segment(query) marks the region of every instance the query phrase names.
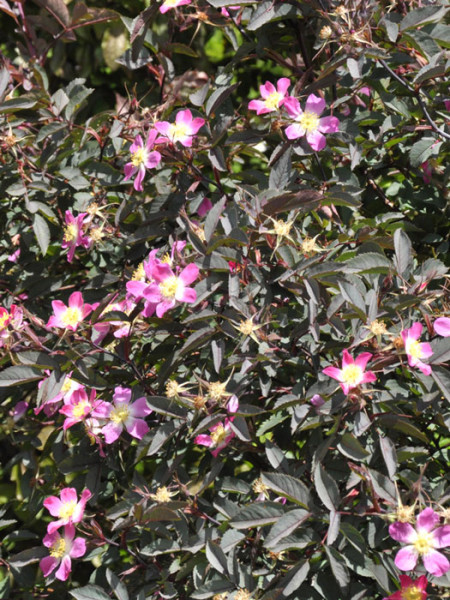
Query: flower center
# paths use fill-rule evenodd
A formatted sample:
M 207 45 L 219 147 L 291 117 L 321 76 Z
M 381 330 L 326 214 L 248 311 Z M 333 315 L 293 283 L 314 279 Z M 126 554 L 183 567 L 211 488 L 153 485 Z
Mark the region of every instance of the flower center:
M 174 142 L 180 141 L 185 138 L 189 137 L 190 133 L 188 125 L 181 123 L 176 123 L 170 125 L 168 132 L 169 136 L 172 140 Z
M 49 551 L 51 556 L 55 558 L 62 558 L 64 555 L 66 551 L 66 543 L 64 538 L 60 538 L 50 547 Z
M 283 98 L 282 94 L 276 91 L 274 92 L 273 92 L 265 99 L 264 103 L 267 108 L 271 110 L 276 110 L 279 106 L 280 103 Z
M 218 381 L 214 382 L 208 384 L 208 394 L 210 398 L 216 401 L 220 401 L 223 398 L 230 396 L 230 394 L 226 392 L 226 388 L 227 382 L 222 382 Z
M 421 343 L 420 343 L 416 340 L 409 340 L 407 344 L 406 345 L 406 350 L 407 354 L 408 354 L 414 358 L 419 359 L 422 357 Z
M 288 222 L 285 222 L 281 220 L 278 220 L 274 221 L 274 230 L 277 236 L 288 236 L 291 229 L 292 223 Z
M 429 532 L 421 531 L 423 532 L 418 532 L 416 541 L 413 544 L 414 547 L 419 554 L 423 555 L 427 554 L 430 550 L 434 548 L 433 539 L 433 535 Z
M 59 512 L 59 517 L 64 520 L 68 520 L 72 517 L 77 504 L 76 500 L 71 500 L 71 501 L 64 503 Z M 64 539 L 61 539 L 60 542 L 64 542 L 64 547 L 65 549 L 65 544 Z
M 227 435 L 227 431 L 225 429 L 223 425 L 219 424 L 215 429 L 215 430 L 211 432 L 210 436 L 215 446 L 217 446 L 224 441 Z
M 132 275 L 131 280 L 136 281 L 144 281 L 146 276 L 145 273 L 144 265 L 145 264 L 141 263 L 139 265 L 134 271 Z
M 256 327 L 251 319 L 246 319 L 248 320 L 242 321 L 240 322 L 238 330 L 245 335 L 251 335 L 256 328 Z
M 147 159 L 148 155 L 147 150 L 145 147 L 138 147 L 132 154 L 131 158 L 131 162 L 134 167 L 140 167 L 141 164 L 144 164 Z
M 178 0 L 165 0 L 164 2 L 164 6 L 172 7 L 176 7 L 177 5 Z
M 63 385 L 61 389 L 61 392 L 65 394 L 71 391 L 74 384 L 74 382 L 71 378 L 67 377 L 66 378 Z
M 312 132 L 318 129 L 319 121 L 319 117 L 316 113 L 312 112 L 304 112 L 299 119 L 300 124 L 304 128 L 306 132 Z
M 6 328 L 10 321 L 10 316 L 7 310 L 1 307 L 0 312 L 0 330 L 2 330 Z
M 153 498 L 156 502 L 161 503 L 169 502 L 171 499 L 171 495 L 167 488 L 168 487 L 162 486 L 164 487 L 158 487 L 156 492 L 153 496 Z
M 129 406 L 125 404 L 120 404 L 111 410 L 110 417 L 111 421 L 117 424 L 125 423 L 129 416 Z
M 422 590 L 416 586 L 414 585 L 410 585 L 412 586 L 409 586 L 401 592 L 401 600 L 422 600 L 423 594 Z
M 72 223 L 67 225 L 64 229 L 64 238 L 63 238 L 65 242 L 69 243 L 76 240 L 78 235 L 78 228 L 76 224 Z
M 72 326 L 76 326 L 82 319 L 82 314 L 80 309 L 75 307 L 68 307 L 62 317 L 61 320 L 65 327 Z
M 178 289 L 179 281 L 176 276 L 172 275 L 172 276 L 167 277 L 164 281 L 160 283 L 159 288 L 161 293 L 164 298 L 171 300 L 175 298 L 176 293 Z
M 354 364 L 346 365 L 342 370 L 342 376 L 343 382 L 353 387 L 354 387 L 360 384 L 362 379 L 362 370 L 358 365 Z
M 76 404 L 73 408 L 72 413 L 74 418 L 80 419 L 87 415 L 90 412 L 91 406 L 88 401 L 84 400 L 82 400 Z

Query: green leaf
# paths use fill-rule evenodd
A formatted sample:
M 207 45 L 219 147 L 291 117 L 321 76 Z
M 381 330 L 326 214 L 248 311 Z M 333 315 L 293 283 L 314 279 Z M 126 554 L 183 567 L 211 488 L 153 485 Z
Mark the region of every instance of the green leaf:
M 390 438 L 385 436 L 379 435 L 379 440 L 380 446 L 382 453 L 388 472 L 389 478 L 393 479 L 397 471 L 397 458 L 396 449 L 394 444 Z
M 7 368 L 0 372 L 0 388 L 14 386 L 29 382 L 38 380 L 43 378 L 42 372 L 33 367 L 25 366 L 13 366 Z
M 412 261 L 411 241 L 405 232 L 400 228 L 395 230 L 394 235 L 394 240 L 395 256 L 394 261 L 398 274 L 402 276 L 405 276 L 406 271 L 410 268 Z
M 205 111 L 207 116 L 212 116 L 217 109 L 232 93 L 239 85 L 238 83 L 232 85 L 220 87 L 212 93 L 208 100 L 206 104 Z
M 305 508 L 309 508 L 311 501 L 310 493 L 307 487 L 298 479 L 289 475 L 277 473 L 264 473 L 261 474 L 262 482 L 275 492 L 300 505 Z
M 74 590 L 69 590 L 69 593 L 77 600 L 111 600 L 110 596 L 100 587 L 96 585 L 91 584 Z
M 431 374 L 435 382 L 447 400 L 450 403 L 450 373 L 446 368 L 434 366 Z
M 360 274 L 365 273 L 388 273 L 392 265 L 391 264 L 390 260 L 380 253 L 374 252 L 368 252 L 366 253 L 362 253 L 346 261 L 344 265 L 344 271 L 351 274 L 358 273 Z
M 317 494 L 323 503 L 330 511 L 337 510 L 341 500 L 338 487 L 335 481 L 326 471 L 320 463 L 318 463 L 314 472 L 314 481 Z
M 410 155 L 410 161 L 412 166 L 418 168 L 433 154 L 434 150 L 434 146 L 440 146 L 440 143 L 435 143 L 437 142 L 436 138 L 430 137 L 424 137 L 412 145 L 409 155 Z
M 45 219 L 40 215 L 36 213 L 33 217 L 33 229 L 34 231 L 43 256 L 45 256 L 50 242 L 50 231 L 47 223 Z
M 427 6 L 410 11 L 402 20 L 399 27 L 401 32 L 411 28 L 413 28 L 424 25 L 428 23 L 438 22 L 442 21 L 448 11 L 448 7 L 440 5 L 441 6 Z
M 0 104 L 0 113 L 11 113 L 17 110 L 31 109 L 36 105 L 37 101 L 36 97 L 31 95 L 24 95 L 19 97 L 10 99 Z
M 49 368 L 53 369 L 57 369 L 59 365 L 57 361 L 45 352 L 35 351 L 31 350 L 18 353 L 15 356 L 18 361 L 23 365 L 32 366 L 37 366 Z
M 343 454 L 351 459 L 361 461 L 371 455 L 361 444 L 356 437 L 346 431 L 342 436 L 337 446 L 338 450 Z
M 124 583 L 120 581 L 116 574 L 112 572 L 108 567 L 106 570 L 106 577 L 109 584 L 114 594 L 118 600 L 129 600 L 129 596 L 126 587 Z
M 286 511 L 284 507 L 281 504 L 273 502 L 256 502 L 256 503 L 249 505 L 244 508 L 231 520 L 230 525 L 238 529 L 246 529 L 271 524 L 277 521 Z
M 337 582 L 341 589 L 345 592 L 349 584 L 350 580 L 348 569 L 342 556 L 337 550 L 330 546 L 325 546 L 325 551 L 327 555 L 332 572 Z
M 206 549 L 206 556 L 208 560 L 212 567 L 222 574 L 228 574 L 227 560 L 222 548 L 215 543 L 211 541 L 207 541 L 205 551 Z
M 292 533 L 306 521 L 312 514 L 303 509 L 294 509 L 279 518 L 277 522 L 272 526 L 264 541 L 264 546 L 270 549 L 277 545 L 279 541 Z
M 433 351 L 433 355 L 430 357 L 428 362 L 431 364 L 441 364 L 446 362 L 450 360 L 450 338 L 437 338 L 431 342 L 431 347 Z
M 153 396 L 146 397 L 148 406 L 157 413 L 165 415 L 179 418 L 186 419 L 188 412 L 184 407 L 180 406 L 173 401 L 165 397 Z

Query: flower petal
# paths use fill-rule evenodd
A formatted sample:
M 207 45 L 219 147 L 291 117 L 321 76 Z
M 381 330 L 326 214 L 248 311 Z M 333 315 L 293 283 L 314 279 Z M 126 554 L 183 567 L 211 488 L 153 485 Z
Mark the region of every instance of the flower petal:
M 439 335 L 445 337 L 450 337 L 450 318 L 445 317 L 441 317 L 437 319 L 436 319 L 433 324 L 435 332 Z
M 413 543 L 417 538 L 417 534 L 415 530 L 410 523 L 396 522 L 392 523 L 389 527 L 389 533 L 391 537 L 395 540 L 400 542 L 409 544 Z
M 326 104 L 323 98 L 310 93 L 306 101 L 305 112 L 313 112 L 319 115 L 322 113 L 325 108 Z
M 450 563 L 444 555 L 439 552 L 435 550 L 432 550 L 423 556 L 423 562 L 426 569 L 429 572 L 433 575 L 440 577 L 446 573 L 450 570 Z
M 400 570 L 408 571 L 414 569 L 417 563 L 418 553 L 414 550 L 413 546 L 406 546 L 397 553 L 394 561 L 396 565 Z

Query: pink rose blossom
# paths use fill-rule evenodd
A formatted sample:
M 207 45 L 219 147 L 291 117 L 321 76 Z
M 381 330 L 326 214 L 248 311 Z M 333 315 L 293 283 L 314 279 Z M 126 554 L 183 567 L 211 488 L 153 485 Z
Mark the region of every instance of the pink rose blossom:
M 13 340 L 13 333 L 21 330 L 26 325 L 23 321 L 23 309 L 14 304 L 12 304 L 9 311 L 3 307 L 0 307 L 0 348 L 7 344 Z
M 431 375 L 431 367 L 427 364 L 423 363 L 421 359 L 430 357 L 433 353 L 430 343 L 419 343 L 418 340 L 421 334 L 423 327 L 421 323 L 417 322 L 412 325 L 412 327 L 401 332 L 401 336 L 403 340 L 409 366 L 419 368 L 424 375 Z
M 165 13 L 171 9 L 179 6 L 191 4 L 191 0 L 164 0 L 164 1 L 160 8 L 160 13 L 164 14 Z
M 75 539 L 75 527 L 71 524 L 67 524 L 64 528 L 64 532 L 62 536 L 56 531 L 52 533 L 48 533 L 43 539 L 43 544 L 49 549 L 50 555 L 40 560 L 40 567 L 45 577 L 49 576 L 58 566 L 55 577 L 62 581 L 66 581 L 71 571 L 71 558 L 79 558 L 86 553 L 86 543 L 84 539 L 79 537 Z
M 339 381 L 342 388 L 345 394 L 348 394 L 350 390 L 359 386 L 364 383 L 372 382 L 376 381 L 376 375 L 371 371 L 365 371 L 366 366 L 373 354 L 365 352 L 361 353 L 355 360 L 345 348 L 343 351 L 342 366 L 342 370 L 331 366 L 323 369 L 323 373 Z
M 124 429 L 135 438 L 140 439 L 149 431 L 149 427 L 142 418 L 150 414 L 152 411 L 148 406 L 146 399 L 142 397 L 131 403 L 132 389 L 117 386 L 113 398 L 114 406 L 108 403 L 104 418 L 109 419 L 109 423 L 103 427 L 101 431 L 105 438 L 105 443 L 110 444 L 116 441 Z
M 428 507 L 417 516 L 417 529 L 413 528 L 411 524 L 406 522 L 395 522 L 389 526 L 389 532 L 392 538 L 399 542 L 408 544 L 399 550 L 395 558 L 395 565 L 403 571 L 415 570 L 419 557 L 422 558 L 425 569 L 433 575 L 439 577 L 445 574 L 450 568 L 450 563 L 444 555 L 436 550 L 450 546 L 450 525 L 446 525 L 436 528 L 440 520 L 439 516 L 432 508 Z
M 47 327 L 57 327 L 67 329 L 72 331 L 76 331 L 81 322 L 85 319 L 87 315 L 91 313 L 95 306 L 86 303 L 85 305 L 81 292 L 73 292 L 69 298 L 68 305 L 67 307 L 62 301 L 58 300 L 52 301 L 52 307 L 55 314 L 48 319 Z
M 401 589 L 382 600 L 426 600 L 427 596 L 426 588 L 428 584 L 426 576 L 422 576 L 415 580 L 413 580 L 407 575 L 399 575 Z
M 67 417 L 64 422 L 63 429 L 66 430 L 76 424 L 85 420 L 87 416 L 98 417 L 102 417 L 104 413 L 104 407 L 106 403 L 100 400 L 96 400 L 96 390 L 91 390 L 89 398 L 84 387 L 76 390 L 68 397 L 64 397 L 64 406 L 58 411 Z
M 125 174 L 124 181 L 128 181 L 132 177 L 136 175 L 133 186 L 136 191 L 143 191 L 142 183 L 147 169 L 155 168 L 161 162 L 161 154 L 157 151 L 150 151 L 154 144 L 158 132 L 154 129 L 149 132 L 146 143 L 144 144 L 141 136 L 137 135 L 133 143 L 130 148 L 131 157 L 131 161 L 125 164 L 124 170 Z
M 450 318 L 446 317 L 440 317 L 435 320 L 433 325 L 434 327 L 435 332 L 439 335 L 443 337 L 450 337 Z
M 50 523 L 47 528 L 47 533 L 52 534 L 62 526 L 79 522 L 83 519 L 85 507 L 88 500 L 93 496 L 89 489 L 84 489 L 78 502 L 77 492 L 75 488 L 63 488 L 60 493 L 60 498 L 53 496 L 47 497 L 44 501 L 44 507 L 48 509 L 50 513 L 53 517 L 58 517 L 58 520 Z
M 226 417 L 223 422 L 220 422 L 210 428 L 210 435 L 205 434 L 201 434 L 195 437 L 194 442 L 199 445 L 203 445 L 211 449 L 212 456 L 216 457 L 220 451 L 228 445 L 235 435 L 231 428 L 231 424 L 233 417 L 230 418 Z
M 277 82 L 277 88 L 270 82 L 266 80 L 265 84 L 260 86 L 260 92 L 263 100 L 251 100 L 248 107 L 251 110 L 256 110 L 257 115 L 268 113 L 278 110 L 283 105 L 287 91 L 292 82 L 287 78 L 280 78 Z
M 165 313 L 172 308 L 179 302 L 193 303 L 196 299 L 197 295 L 194 289 L 187 286 L 195 281 L 199 274 L 199 268 L 193 263 L 187 265 L 178 276 L 173 272 L 169 264 L 165 263 L 160 263 L 155 266 L 153 270 L 153 277 L 155 282 L 148 286 L 144 292 L 144 297 L 151 303 L 156 305 L 156 315 L 161 318 Z
M 325 108 L 325 101 L 320 97 L 311 94 L 307 97 L 305 111 L 301 109 L 298 99 L 293 97 L 289 97 L 284 100 L 283 106 L 287 112 L 296 122 L 286 128 L 285 132 L 288 139 L 293 140 L 305 136 L 311 147 L 316 151 L 322 150 L 326 145 L 325 133 L 336 133 L 339 129 L 339 122 L 336 117 L 331 116 L 320 118 L 320 115 Z
M 61 246 L 69 249 L 67 257 L 68 262 L 71 263 L 74 257 L 76 247 L 81 246 L 85 248 L 89 248 L 91 241 L 89 237 L 83 233 L 83 226 L 84 220 L 88 213 L 81 213 L 76 217 L 68 210 L 65 211 L 65 223 L 63 240 Z
M 175 123 L 171 123 L 166 121 L 156 122 L 154 125 L 158 132 L 167 138 L 172 143 L 180 142 L 183 146 L 188 147 L 192 146 L 193 137 L 205 123 L 204 119 L 199 117 L 193 118 L 190 109 L 181 110 L 176 114 Z
M 71 378 L 72 372 L 71 372 L 64 376 L 64 382 L 59 392 L 54 396 L 44 401 L 44 402 L 34 409 L 36 415 L 40 413 L 44 409 L 45 414 L 48 416 L 55 412 L 55 407 L 51 407 L 49 406 L 70 398 L 73 392 L 80 389 L 84 389 L 84 386 Z M 38 389 L 50 378 L 50 371 L 45 371 L 48 376 L 38 383 Z
M 21 250 L 20 248 L 19 248 L 6 258 L 8 259 L 7 260 L 11 262 L 16 263 L 18 262 L 20 256 Z

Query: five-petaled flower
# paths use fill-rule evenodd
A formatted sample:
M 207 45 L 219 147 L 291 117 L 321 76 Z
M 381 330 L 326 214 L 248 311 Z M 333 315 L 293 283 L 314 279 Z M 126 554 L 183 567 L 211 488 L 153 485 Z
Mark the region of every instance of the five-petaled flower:
M 431 375 L 431 367 L 427 364 L 423 363 L 421 359 L 430 357 L 433 353 L 430 343 L 420 343 L 418 340 L 421 334 L 423 327 L 421 323 L 417 322 L 408 329 L 401 332 L 401 336 L 403 341 L 408 360 L 409 367 L 418 367 L 424 375 Z
M 198 267 L 192 263 L 187 265 L 177 276 L 172 270 L 169 264 L 165 263 L 161 263 L 154 266 L 152 274 L 155 283 L 150 284 L 143 292 L 144 298 L 151 303 L 156 305 L 156 315 L 161 318 L 167 311 L 175 306 L 177 302 L 194 303 L 197 297 L 196 290 L 187 286 L 197 279 L 199 272 Z
M 101 431 L 105 438 L 105 442 L 108 444 L 115 442 L 119 437 L 124 428 L 129 434 L 138 439 L 142 439 L 149 430 L 148 426 L 142 417 L 149 415 L 152 411 L 148 406 L 146 399 L 142 397 L 131 403 L 132 389 L 117 386 L 113 398 L 113 405 L 107 403 L 104 418 L 109 420 L 108 424 L 103 427 Z
M 69 396 L 64 398 L 64 406 L 58 411 L 62 414 L 66 416 L 62 429 L 66 430 L 76 424 L 85 420 L 88 416 L 101 418 L 104 414 L 106 403 L 100 400 L 96 400 L 96 393 L 95 388 L 91 390 L 89 397 L 84 387 L 77 389 Z
M 71 558 L 78 558 L 83 556 L 86 551 L 86 543 L 84 539 L 79 537 L 75 539 L 75 527 L 71 524 L 67 524 L 64 528 L 64 532 L 62 536 L 56 531 L 52 533 L 48 533 L 43 539 L 43 543 L 49 550 L 49 556 L 42 558 L 40 562 L 40 567 L 45 577 L 49 575 L 59 566 L 55 574 L 56 578 L 62 581 L 66 581 L 71 571 Z
M 260 92 L 263 99 L 261 100 L 251 100 L 248 107 L 251 110 L 256 110 L 257 114 L 258 115 L 276 111 L 281 107 L 284 102 L 287 91 L 291 83 L 288 78 L 280 78 L 277 82 L 277 88 L 270 82 L 266 80 L 265 84 L 260 86 Z
M 91 313 L 95 306 L 85 303 L 84 302 L 81 292 L 74 292 L 69 296 L 68 307 L 60 300 L 52 300 L 52 306 L 54 313 L 49 319 L 46 327 L 57 327 L 66 329 L 76 331 L 80 323 L 84 320 L 87 315 Z
M 306 101 L 305 112 L 301 109 L 300 104 L 297 98 L 291 97 L 286 98 L 283 103 L 283 107 L 296 122 L 287 127 L 285 131 L 287 138 L 291 140 L 305 136 L 311 147 L 316 151 L 322 150 L 326 144 L 325 133 L 336 133 L 339 129 L 339 121 L 335 116 L 319 117 L 325 108 L 325 101 L 320 97 L 310 94 Z
M 180 142 L 183 146 L 188 147 L 192 146 L 193 137 L 205 123 L 204 119 L 199 117 L 193 118 L 190 109 L 178 111 L 175 119 L 175 123 L 171 123 L 166 121 L 156 122 L 154 125 L 157 131 L 168 139 L 172 143 Z
M 165 13 L 171 9 L 179 6 L 191 4 L 191 0 L 164 0 L 163 4 L 160 7 L 160 13 L 164 14 Z
M 60 498 L 54 496 L 50 496 L 45 499 L 43 504 L 49 511 L 51 515 L 59 519 L 50 523 L 47 528 L 47 532 L 51 534 L 58 530 L 61 526 L 80 522 L 83 518 L 85 508 L 87 501 L 91 498 L 92 494 L 88 489 L 83 490 L 79 502 L 75 488 L 63 488 L 60 493 Z
M 345 394 L 348 394 L 350 390 L 359 386 L 364 383 L 372 382 L 376 381 L 376 375 L 371 371 L 365 371 L 366 366 L 373 354 L 365 352 L 361 353 L 355 360 L 345 348 L 343 351 L 342 365 L 342 369 L 330 366 L 323 369 L 323 373 L 339 381 L 342 388 Z
M 124 170 L 125 174 L 124 181 L 128 181 L 132 176 L 136 175 L 133 186 L 136 191 L 143 191 L 142 183 L 147 169 L 155 168 L 161 160 L 161 154 L 157 151 L 151 151 L 157 136 L 157 131 L 154 129 L 149 132 L 146 143 L 144 144 L 141 136 L 137 135 L 133 143 L 130 148 L 131 156 L 131 161 L 125 164 Z
M 450 546 L 450 525 L 436 527 L 439 523 L 440 517 L 431 507 L 427 507 L 418 515 L 416 529 L 409 523 L 397 521 L 389 526 L 389 532 L 392 538 L 407 545 L 399 550 L 395 558 L 395 564 L 402 571 L 414 570 L 420 556 L 422 558 L 425 569 L 433 575 L 439 577 L 445 574 L 450 568 L 450 563 L 444 555 L 436 550 Z
M 231 418 L 226 417 L 223 422 L 220 422 L 210 428 L 210 434 L 201 434 L 195 437 L 194 442 L 199 445 L 203 445 L 211 449 L 212 456 L 216 457 L 220 451 L 228 445 L 235 435 L 231 427 L 232 416 Z
M 403 574 L 399 576 L 401 587 L 401 589 L 382 600 L 426 600 L 427 596 L 426 588 L 428 583 L 426 576 L 422 576 L 415 580 L 413 580 L 408 576 Z
M 64 234 L 62 244 L 62 248 L 68 248 L 68 252 L 67 259 L 70 264 L 73 260 L 76 247 L 81 246 L 87 249 L 90 246 L 91 242 L 90 238 L 83 232 L 83 226 L 84 220 L 88 213 L 81 213 L 76 217 L 72 214 L 70 210 L 66 210 L 65 215 L 65 221 Z

